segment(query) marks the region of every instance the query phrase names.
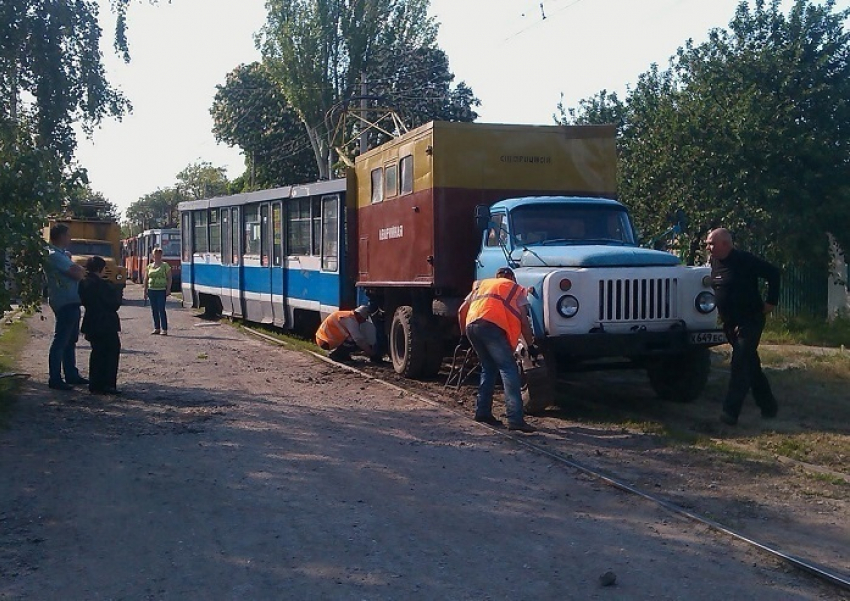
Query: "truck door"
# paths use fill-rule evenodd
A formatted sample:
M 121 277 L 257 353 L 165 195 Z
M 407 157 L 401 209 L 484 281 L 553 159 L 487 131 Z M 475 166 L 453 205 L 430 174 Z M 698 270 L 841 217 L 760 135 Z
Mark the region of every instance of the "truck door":
M 476 280 L 493 277 L 497 269 L 507 265 L 505 250 L 510 250 L 508 226 L 505 212 L 493 212 L 490 218 L 490 227 L 484 233 L 480 252 L 476 261 Z

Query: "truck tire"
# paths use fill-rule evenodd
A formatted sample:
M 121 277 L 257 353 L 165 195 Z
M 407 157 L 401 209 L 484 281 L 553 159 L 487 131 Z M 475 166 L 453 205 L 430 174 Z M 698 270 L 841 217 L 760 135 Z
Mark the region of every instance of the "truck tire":
M 417 379 L 424 376 L 428 347 L 427 340 L 428 336 L 420 320 L 414 314 L 413 308 L 409 306 L 400 306 L 395 311 L 390 329 L 389 342 L 390 355 L 395 372 L 407 378 Z
M 551 357 L 544 357 L 539 366 L 524 369 L 523 374 L 522 400 L 525 414 L 530 415 L 540 415 L 549 407 L 556 404 L 556 392 L 557 370 L 556 364 L 553 353 Z
M 707 382 L 710 370 L 710 352 L 708 348 L 698 348 L 690 351 L 681 356 L 667 358 L 651 366 L 647 370 L 651 386 L 658 396 L 663 400 L 685 403 L 694 401 L 701 393 Z

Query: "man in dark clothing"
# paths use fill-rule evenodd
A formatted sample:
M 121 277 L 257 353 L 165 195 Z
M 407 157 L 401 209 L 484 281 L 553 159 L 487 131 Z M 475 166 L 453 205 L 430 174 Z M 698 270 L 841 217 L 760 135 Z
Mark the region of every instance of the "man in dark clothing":
M 121 329 L 118 310 L 121 305 L 121 295 L 108 280 L 101 279 L 107 263 L 100 257 L 94 256 L 88 260 L 86 265 L 87 275 L 80 283 L 79 290 L 80 297 L 85 310 L 81 330 L 91 345 L 89 369 L 89 391 L 94 394 L 120 394 L 117 388 L 117 374 L 121 347 L 119 333 Z
M 736 425 L 745 396 L 751 390 L 764 418 L 776 417 L 778 406 L 767 379 L 762 370 L 757 348 L 765 323 L 765 318 L 777 305 L 779 296 L 780 272 L 778 268 L 748 252 L 735 249 L 730 232 L 722 227 L 709 233 L 706 243 L 711 255 L 712 285 L 715 292 L 718 311 L 728 340 L 732 347 L 731 373 L 728 391 L 724 402 L 720 420 L 729 425 Z M 768 285 L 767 299 L 763 301 L 759 288 L 759 279 L 765 279 Z

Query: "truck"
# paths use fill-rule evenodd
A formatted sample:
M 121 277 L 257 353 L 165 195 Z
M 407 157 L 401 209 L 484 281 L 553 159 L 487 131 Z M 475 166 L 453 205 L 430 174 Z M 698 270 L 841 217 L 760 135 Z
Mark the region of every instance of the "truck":
M 357 202 L 357 288 L 386 315 L 388 352 L 396 373 L 413 378 L 434 376 L 458 339 L 457 311 L 476 280 L 493 277 L 498 267 L 509 266 L 529 295 L 531 324 L 545 360 L 528 383 L 527 410 L 541 410 L 553 401 L 554 383 L 560 371 L 620 368 L 644 368 L 656 393 L 663 399 L 688 402 L 698 397 L 709 377 L 710 347 L 726 341 L 718 324 L 709 268 L 683 265 L 674 254 L 640 247 L 627 207 L 616 200 L 616 151 L 614 126 L 539 126 L 431 122 L 359 156 L 350 175 L 348 196 Z M 524 357 L 530 341 L 519 342 L 517 356 Z
M 106 268 L 103 277 L 114 285 L 122 295 L 126 285 L 127 271 L 121 261 L 121 233 L 119 224 L 111 220 L 105 219 L 82 219 L 70 217 L 56 217 L 50 219 L 43 233 L 44 239 L 49 242 L 49 231 L 52 226 L 60 223 L 68 226 L 71 239 L 71 244 L 68 249 L 74 262 L 84 267 L 87 260 L 94 255 L 100 256 L 106 261 Z

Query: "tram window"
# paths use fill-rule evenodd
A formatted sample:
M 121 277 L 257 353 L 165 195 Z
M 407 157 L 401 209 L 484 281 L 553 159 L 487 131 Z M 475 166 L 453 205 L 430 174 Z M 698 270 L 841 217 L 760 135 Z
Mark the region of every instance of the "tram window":
M 309 255 L 311 250 L 310 239 L 311 224 L 310 205 L 310 198 L 300 198 L 288 202 L 287 219 L 288 223 L 287 240 L 287 251 L 289 255 Z
M 232 254 L 232 242 L 230 232 L 230 213 L 229 209 L 222 209 L 221 213 L 222 239 L 223 249 L 222 247 L 221 263 L 228 266 L 231 262 Z
M 219 214 L 217 209 L 212 209 L 209 214 L 209 241 L 210 253 L 221 255 L 221 225 L 219 221 Z
M 207 211 L 196 211 L 193 213 L 194 221 L 194 253 L 205 253 L 209 252 L 207 222 Z M 147 250 L 149 251 L 153 249 L 152 248 Z
M 324 196 L 321 201 L 322 205 L 322 269 L 326 271 L 337 271 L 338 267 L 338 236 L 339 226 L 338 215 L 339 197 L 335 195 L 333 196 Z
M 260 206 L 261 232 L 261 265 L 267 268 L 270 264 L 270 248 L 269 223 L 269 208 L 267 204 Z
M 385 171 L 385 193 L 387 198 L 398 196 L 398 166 L 395 164 L 386 166 Z
M 258 205 L 253 205 L 244 207 L 244 239 L 243 254 L 245 258 L 256 259 L 260 259 L 260 247 L 261 237 L 260 233 L 261 225 Z
M 235 265 L 239 265 L 241 260 L 240 251 L 240 229 L 239 208 L 232 208 L 231 211 L 231 260 L 231 264 Z
M 322 212 L 322 206 L 320 198 L 313 198 L 311 202 L 312 216 L 312 237 L 311 254 L 314 256 L 321 256 Z
M 274 203 L 272 210 L 272 227 L 273 249 L 273 266 L 280 267 L 282 263 L 282 212 L 280 203 Z
M 383 171 L 380 167 L 371 171 L 371 203 L 377 203 L 382 202 L 384 198 L 383 181 Z
M 399 166 L 400 170 L 400 195 L 409 194 L 413 192 L 413 155 L 407 155 L 401 159 Z
M 190 262 L 192 257 L 191 212 L 187 212 L 182 215 L 182 229 L 183 233 L 182 240 L 182 258 L 184 262 Z M 133 241 L 133 254 L 138 256 L 139 250 L 139 242 L 138 238 Z

